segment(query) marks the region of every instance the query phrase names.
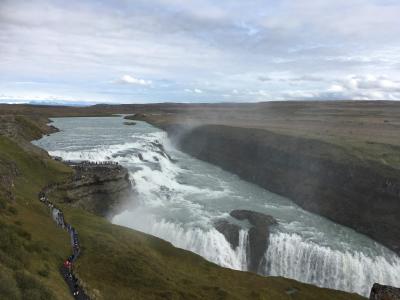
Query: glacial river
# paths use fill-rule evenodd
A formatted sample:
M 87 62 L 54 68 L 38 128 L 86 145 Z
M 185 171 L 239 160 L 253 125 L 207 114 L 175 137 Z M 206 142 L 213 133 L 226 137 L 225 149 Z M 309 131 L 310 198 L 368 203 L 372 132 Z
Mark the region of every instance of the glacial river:
M 274 216 L 279 222 L 271 234 L 269 247 L 265 254 L 266 266 L 259 272 L 264 275 L 278 275 L 321 286 L 368 295 L 373 283 L 377 282 L 396 286 L 400 286 L 400 258 L 392 252 L 369 238 L 314 214 L 305 211 L 288 199 L 280 196 L 240 179 L 235 175 L 224 171 L 217 167 L 194 158 L 176 149 L 168 139 L 166 133 L 144 122 L 139 122 L 134 126 L 125 126 L 122 117 L 110 117 L 106 118 L 55 118 L 53 125 L 62 131 L 42 138 L 34 143 L 46 150 L 52 155 L 61 157 L 66 160 L 115 161 L 128 168 L 138 194 L 132 197 L 130 208 L 115 216 L 109 216 L 113 223 L 128 227 L 148 233 L 166 240 L 178 247 L 192 251 L 219 265 L 239 270 L 247 270 L 246 248 L 247 242 L 247 229 L 240 232 L 240 246 L 233 250 L 222 234 L 212 227 L 214 222 L 222 218 L 229 218 L 229 211 L 236 209 L 249 209 Z M 172 159 L 162 153 L 156 143 L 162 144 L 167 153 Z

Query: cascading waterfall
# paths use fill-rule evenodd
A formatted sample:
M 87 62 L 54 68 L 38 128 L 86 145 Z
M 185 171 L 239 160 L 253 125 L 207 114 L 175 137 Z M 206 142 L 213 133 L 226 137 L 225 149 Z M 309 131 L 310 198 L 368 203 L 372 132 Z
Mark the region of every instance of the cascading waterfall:
M 328 247 L 318 245 L 312 242 L 306 242 L 300 235 L 279 232 L 271 234 L 270 239 L 270 244 L 265 256 L 267 263 L 264 271 L 264 275 L 282 276 L 295 279 L 303 282 L 312 283 L 322 287 L 327 287 L 335 289 L 356 292 L 364 295 L 368 295 L 374 282 L 380 282 L 395 285 L 400 283 L 400 258 L 394 256 L 391 261 L 382 256 L 370 257 L 360 252 L 354 251 L 355 252 L 333 250 Z
M 247 270 L 247 264 L 246 250 L 248 241 L 248 234 L 246 229 L 239 232 L 239 245 L 234 251 L 230 245 L 222 234 L 213 228 L 205 229 L 194 227 L 185 228 L 183 225 L 163 220 L 158 221 L 154 217 L 144 214 L 139 210 L 132 212 L 125 212 L 115 217 L 113 221 L 120 225 L 131 227 L 171 242 L 174 246 L 191 251 L 200 255 L 210 261 L 222 266 L 238 270 Z
M 129 169 L 137 194 L 133 208 L 125 211 L 111 219 L 114 223 L 145 232 L 166 240 L 178 247 L 192 251 L 219 265 L 239 270 L 247 270 L 246 250 L 248 245 L 247 229 L 241 230 L 238 249 L 232 249 L 225 237 L 213 227 L 215 221 L 222 218 L 229 218 L 229 212 L 234 209 L 245 208 L 272 215 L 280 222 L 270 235 L 269 248 L 265 254 L 266 264 L 261 273 L 265 275 L 282 276 L 317 285 L 367 295 L 374 282 L 396 286 L 400 286 L 400 258 L 390 251 L 370 239 L 351 230 L 305 211 L 286 199 L 243 181 L 237 177 L 218 168 L 190 157 L 172 147 L 169 143 L 165 133 L 143 122 L 139 122 L 134 126 L 124 126 L 122 118 L 104 118 L 99 122 L 97 118 L 55 119 L 54 125 L 63 131 L 39 140 L 37 144 L 56 156 L 60 156 L 67 160 L 89 160 L 93 161 L 112 160 L 120 163 Z M 163 153 L 163 148 L 178 161 L 170 161 L 167 154 Z

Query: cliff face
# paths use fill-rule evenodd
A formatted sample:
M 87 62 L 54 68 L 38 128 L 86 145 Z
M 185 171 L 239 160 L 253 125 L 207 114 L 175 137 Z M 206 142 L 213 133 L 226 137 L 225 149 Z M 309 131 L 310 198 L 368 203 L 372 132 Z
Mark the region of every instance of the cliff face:
M 78 163 L 80 164 L 70 164 L 75 171 L 75 174 L 69 182 L 59 187 L 59 190 L 64 191 L 65 196 L 64 200 L 70 203 L 74 206 L 80 207 L 101 216 L 108 216 L 117 210 L 133 193 L 131 182 L 129 179 L 129 175 L 127 170 L 119 165 L 109 164 Z
M 349 154 L 340 147 L 319 141 L 303 138 L 281 135 L 263 130 L 213 125 L 205 125 L 186 131 L 180 130 L 178 126 L 168 126 L 164 127 L 173 137 L 177 137 L 178 146 L 184 151 L 198 158 L 219 166 L 228 171 L 238 174 L 241 178 L 259 185 L 271 191 L 289 198 L 307 210 L 326 217 L 334 221 L 354 229 L 369 236 L 400 254 L 400 218 L 400 171 L 383 164 L 363 160 Z

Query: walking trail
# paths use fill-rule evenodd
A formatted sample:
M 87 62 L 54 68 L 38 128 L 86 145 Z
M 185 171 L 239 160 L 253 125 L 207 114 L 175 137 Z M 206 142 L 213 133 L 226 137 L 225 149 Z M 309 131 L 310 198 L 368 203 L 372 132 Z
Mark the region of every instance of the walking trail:
M 51 187 L 47 187 L 39 193 L 39 200 L 50 209 L 50 212 L 53 219 L 57 226 L 69 233 L 71 240 L 72 254 L 68 257 L 66 259 L 60 267 L 60 271 L 72 294 L 75 299 L 80 300 L 88 300 L 90 299 L 86 294 L 83 289 L 79 284 L 78 280 L 75 276 L 73 272 L 73 266 L 80 254 L 80 246 L 79 242 L 78 233 L 76 229 L 70 224 L 65 221 L 63 212 L 58 208 L 51 202 L 49 200 L 45 191 L 46 191 Z

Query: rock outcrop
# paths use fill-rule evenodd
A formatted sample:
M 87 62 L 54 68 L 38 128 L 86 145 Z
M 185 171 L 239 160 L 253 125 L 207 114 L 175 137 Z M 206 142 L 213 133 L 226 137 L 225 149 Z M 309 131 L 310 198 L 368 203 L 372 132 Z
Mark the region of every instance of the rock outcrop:
M 197 158 L 209 162 L 238 175 L 243 179 L 256 184 L 278 194 L 288 197 L 305 209 L 318 214 L 367 235 L 400 254 L 400 203 L 400 171 L 387 165 L 361 159 L 349 153 L 340 147 L 317 140 L 279 134 L 260 129 L 232 127 L 219 125 L 204 125 L 188 131 L 176 126 L 162 126 L 176 141 L 180 149 Z
M 241 228 L 241 227 L 235 224 L 231 224 L 226 220 L 218 220 L 214 225 L 217 230 L 224 235 L 224 236 L 229 243 L 230 243 L 232 248 L 235 249 L 239 246 L 239 232 Z
M 249 243 L 248 256 L 250 259 L 248 265 L 248 270 L 253 272 L 257 272 L 259 268 L 265 253 L 268 247 L 269 241 L 270 226 L 278 223 L 273 217 L 260 213 L 252 211 L 246 210 L 234 210 L 229 214 L 233 217 L 239 220 L 247 220 L 252 226 L 249 231 Z
M 382 285 L 375 283 L 372 288 L 371 291 L 369 300 L 400 300 L 400 289 L 389 286 Z
M 248 248 L 246 249 L 248 261 L 248 270 L 252 272 L 257 272 L 262 264 L 264 255 L 268 247 L 270 230 L 270 226 L 277 224 L 277 221 L 271 216 L 257 212 L 246 210 L 234 210 L 230 212 L 231 217 L 241 221 L 247 220 L 251 226 L 248 233 Z M 231 223 L 225 220 L 220 220 L 215 223 L 215 228 L 224 235 L 227 240 L 231 245 L 234 250 L 239 246 L 239 232 L 242 228 L 240 226 Z
M 127 169 L 115 164 L 99 164 L 83 162 L 84 163 L 77 163 L 69 162 L 68 164 L 73 167 L 75 173 L 71 181 L 57 188 L 64 192 L 64 198 L 66 202 L 70 203 L 74 206 L 80 207 L 101 216 L 107 216 L 119 209 L 127 199 L 133 195 L 132 186 Z

